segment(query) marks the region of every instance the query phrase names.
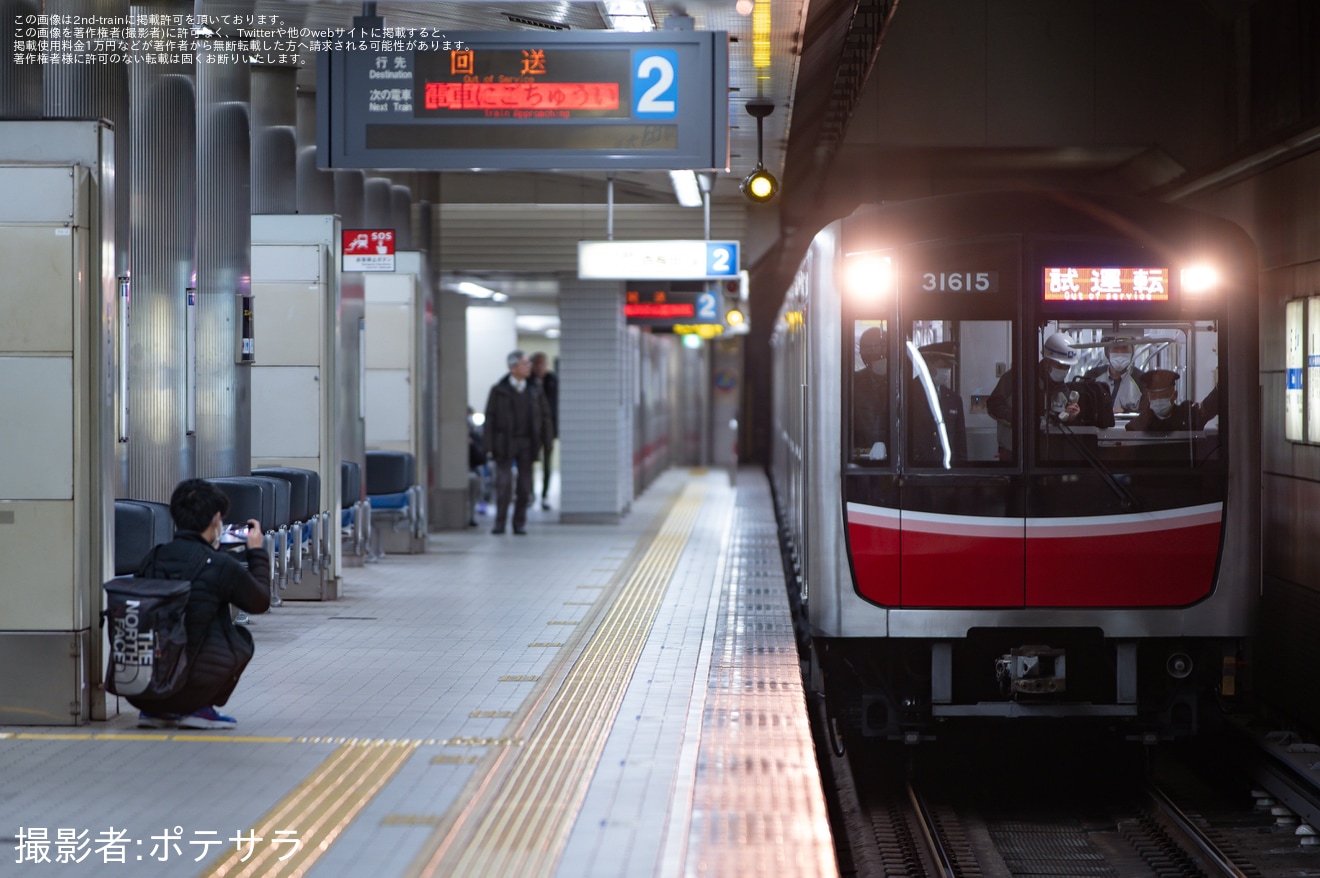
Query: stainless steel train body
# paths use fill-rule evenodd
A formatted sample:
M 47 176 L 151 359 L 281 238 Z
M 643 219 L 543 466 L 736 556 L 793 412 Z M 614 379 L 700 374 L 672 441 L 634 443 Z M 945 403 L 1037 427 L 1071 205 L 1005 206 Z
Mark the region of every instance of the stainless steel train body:
M 1232 696 L 1259 589 L 1259 428 L 1256 250 L 1244 232 L 1228 222 L 1165 204 L 1073 193 L 973 193 L 867 207 L 821 230 L 786 295 L 773 340 L 775 367 L 773 457 L 770 465 L 786 543 L 798 571 L 815 681 L 837 716 L 865 735 L 915 740 L 944 719 L 970 717 L 1105 718 L 1155 734 L 1193 732 L 1207 692 Z M 1064 365 L 1051 359 L 1050 340 L 1066 339 Z M 1097 375 L 1114 384 L 1104 398 L 1096 388 Z

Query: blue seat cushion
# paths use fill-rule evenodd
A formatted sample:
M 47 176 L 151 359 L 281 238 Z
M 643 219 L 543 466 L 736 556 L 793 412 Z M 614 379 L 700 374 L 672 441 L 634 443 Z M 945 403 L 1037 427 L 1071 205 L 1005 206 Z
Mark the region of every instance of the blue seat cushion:
M 373 510 L 400 509 L 407 509 L 409 498 L 409 493 L 405 491 L 397 493 L 374 495 L 369 495 L 369 499 Z

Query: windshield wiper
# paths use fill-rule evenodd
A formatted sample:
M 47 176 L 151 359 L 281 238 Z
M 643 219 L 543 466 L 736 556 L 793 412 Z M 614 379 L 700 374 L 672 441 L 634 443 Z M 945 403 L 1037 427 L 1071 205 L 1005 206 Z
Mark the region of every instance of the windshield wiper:
M 1104 482 L 1119 498 L 1122 506 L 1125 510 L 1140 511 L 1141 504 L 1137 497 L 1110 471 L 1104 465 L 1098 458 L 1087 449 L 1082 441 L 1071 429 L 1066 422 L 1055 418 L 1055 423 L 1060 427 L 1060 431 L 1068 440 L 1074 449 L 1101 477 Z

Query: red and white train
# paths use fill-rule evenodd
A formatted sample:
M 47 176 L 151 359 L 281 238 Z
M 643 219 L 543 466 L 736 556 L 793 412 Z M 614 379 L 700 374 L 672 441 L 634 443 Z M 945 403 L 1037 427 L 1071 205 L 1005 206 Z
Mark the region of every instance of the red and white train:
M 1106 718 L 1146 735 L 1191 733 L 1210 694 L 1232 695 L 1259 594 L 1259 420 L 1256 253 L 1249 236 L 1230 222 L 1167 204 L 1078 193 L 1018 192 L 952 195 L 866 207 L 817 234 L 785 298 L 776 329 L 772 477 L 783 533 L 800 580 L 801 612 L 811 638 L 812 685 L 824 693 L 835 719 L 866 735 L 913 741 L 949 718 Z

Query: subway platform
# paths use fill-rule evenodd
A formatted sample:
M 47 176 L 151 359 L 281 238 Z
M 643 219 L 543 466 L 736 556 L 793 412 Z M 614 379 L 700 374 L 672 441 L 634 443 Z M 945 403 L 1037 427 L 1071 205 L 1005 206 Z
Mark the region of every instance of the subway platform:
M 285 604 L 252 621 L 258 652 L 225 711 L 239 718 L 238 728 L 221 732 L 140 730 L 126 701 L 108 722 L 72 729 L 0 727 L 0 873 L 171 876 L 693 876 L 836 875 L 837 871 L 789 619 L 768 485 L 762 473 L 743 469 L 733 489 L 725 472 L 673 470 L 656 480 L 620 525 L 559 525 L 553 513 L 531 512 L 527 536 L 492 536 L 489 527 L 432 535 L 426 555 L 396 556 L 346 573 L 341 601 Z

